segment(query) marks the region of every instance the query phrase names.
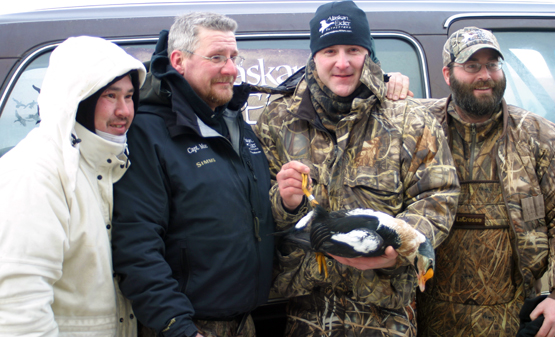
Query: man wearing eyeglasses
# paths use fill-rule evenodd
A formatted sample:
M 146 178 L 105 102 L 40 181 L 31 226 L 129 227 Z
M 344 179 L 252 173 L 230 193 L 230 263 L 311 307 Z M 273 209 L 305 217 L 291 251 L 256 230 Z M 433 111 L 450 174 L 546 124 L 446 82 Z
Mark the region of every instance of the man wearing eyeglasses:
M 258 306 L 267 302 L 271 281 L 274 225 L 268 195 L 270 180 L 267 160 L 252 129 L 243 121 L 241 113 L 230 102 L 237 73 L 236 64 L 241 63 L 234 34 L 237 23 L 226 16 L 210 13 L 192 13 L 177 17 L 169 32 L 161 32 L 150 66 L 133 129 L 129 132 L 128 141 L 133 163 L 129 171 L 129 178 L 114 186 L 114 210 L 113 248 L 115 272 L 120 275 L 122 292 L 132 301 L 136 316 L 143 327 L 140 334 L 163 336 L 254 336 L 254 324 L 249 313 Z
M 507 105 L 503 97 L 506 86 L 505 74 L 502 69 L 504 57 L 495 36 L 489 31 L 469 26 L 456 32 L 447 40 L 443 52 L 443 75 L 453 94 L 444 99 L 423 101 L 441 121 L 449 142 L 461 185 L 461 191 L 456 218 L 448 239 L 436 249 L 436 271 L 429 288 L 417 299 L 419 336 L 515 336 L 519 330 L 519 312 L 525 301 L 529 301 L 521 314 L 524 323 L 518 336 L 555 336 L 555 303 L 553 289 L 553 257 L 555 225 L 555 129 L 553 124 L 545 119 L 515 106 Z M 539 298 L 534 286 L 549 267 L 551 295 Z

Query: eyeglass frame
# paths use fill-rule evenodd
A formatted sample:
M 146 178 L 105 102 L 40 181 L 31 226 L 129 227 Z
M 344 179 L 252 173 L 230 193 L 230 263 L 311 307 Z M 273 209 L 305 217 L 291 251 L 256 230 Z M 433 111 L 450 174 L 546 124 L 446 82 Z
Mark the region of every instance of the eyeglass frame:
M 483 66 L 486 66 L 487 71 L 491 73 L 496 72 L 502 70 L 504 64 L 503 60 L 499 60 L 496 62 L 489 62 L 485 64 L 484 64 L 477 62 L 466 63 L 461 64 L 453 62 L 453 66 L 463 68 L 465 72 L 472 74 L 473 74 L 477 73 L 481 71 Z M 474 72 L 468 71 L 467 66 L 469 65 L 479 65 L 478 69 Z M 492 70 L 489 68 L 493 65 L 497 65 L 499 69 Z
M 183 49 L 182 51 L 195 55 L 199 56 L 207 60 L 216 65 L 222 64 L 222 68 L 226 65 L 228 60 L 231 60 L 234 65 L 237 66 L 241 66 L 245 58 L 239 55 L 227 58 L 225 56 L 221 55 L 215 55 L 211 57 L 204 56 L 193 52 L 188 50 Z M 225 57 L 225 60 L 221 60 L 224 59 Z M 219 60 L 221 61 L 216 61 Z

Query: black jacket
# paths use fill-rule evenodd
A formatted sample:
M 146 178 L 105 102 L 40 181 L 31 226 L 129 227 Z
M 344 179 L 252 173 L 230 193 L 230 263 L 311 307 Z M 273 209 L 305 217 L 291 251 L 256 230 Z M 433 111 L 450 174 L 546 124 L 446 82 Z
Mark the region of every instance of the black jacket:
M 228 138 L 220 135 L 228 130 L 223 120 L 224 109 L 217 109 L 215 114 L 192 90 L 186 81 L 170 66 L 166 51 L 167 34 L 163 32 L 152 60 L 150 75 L 141 93 L 141 105 L 128 134 L 131 166 L 121 181 L 114 186 L 113 255 L 115 272 L 121 276 L 121 288 L 125 296 L 132 300 L 135 314 L 144 325 L 154 328 L 165 336 L 191 336 L 197 332 L 191 318 L 210 320 L 227 320 L 248 312 L 267 301 L 271 280 L 274 226 L 269 201 L 270 178 L 267 160 L 251 127 L 243 121 L 241 112 L 235 118 L 241 136 L 237 153 Z

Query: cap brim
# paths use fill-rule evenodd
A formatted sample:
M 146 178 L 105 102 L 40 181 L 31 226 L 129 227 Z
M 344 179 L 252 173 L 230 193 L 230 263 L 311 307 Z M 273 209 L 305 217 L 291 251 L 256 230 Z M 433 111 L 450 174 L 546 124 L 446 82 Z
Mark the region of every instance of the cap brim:
M 453 61 L 456 63 L 465 63 L 473 54 L 482 49 L 484 49 L 488 48 L 497 51 L 504 61 L 504 57 L 501 51 L 501 50 L 490 44 L 476 44 L 465 49 L 464 52 L 459 53 L 458 57 Z

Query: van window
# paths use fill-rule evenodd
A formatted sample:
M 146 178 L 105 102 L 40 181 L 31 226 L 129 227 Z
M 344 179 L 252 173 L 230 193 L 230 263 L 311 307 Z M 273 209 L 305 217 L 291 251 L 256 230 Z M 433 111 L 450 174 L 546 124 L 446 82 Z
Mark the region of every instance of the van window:
M 308 36 L 294 39 L 269 39 L 261 40 L 260 36 L 247 37 L 238 35 L 238 48 L 246 59 L 242 66 L 238 68 L 238 75 L 236 83 L 246 82 L 251 84 L 276 86 L 305 65 L 310 54 Z M 39 118 L 37 100 L 38 95 L 49 60 L 51 50 L 30 61 L 21 73 L 9 95 L 0 116 L 0 156 L 10 149 L 26 136 L 29 131 L 38 126 Z M 425 74 L 422 55 L 415 44 L 405 37 L 384 33 L 376 33 L 374 37 L 378 57 L 385 72 L 397 71 L 409 76 L 411 83 L 411 90 L 415 93 L 415 97 L 427 97 Z M 270 98 L 265 94 L 252 94 L 244 111 L 245 120 L 250 124 L 255 124 L 259 116 Z M 147 42 L 141 41 L 121 45 L 127 52 L 143 62 L 148 61 L 154 51 L 155 39 Z
M 414 98 L 428 98 L 427 80 L 425 76 L 425 71 L 426 67 L 423 60 L 424 60 L 422 53 L 417 49 L 417 45 L 403 38 L 381 38 L 376 35 L 375 40 L 376 53 L 384 72 L 399 72 L 409 77 L 410 81 L 410 89 L 414 94 Z
M 547 42 L 555 40 L 555 32 L 530 31 L 524 32 L 494 31 L 502 50 L 505 60 L 504 70 L 507 80 L 507 86 L 505 97 L 507 103 L 521 107 L 555 122 L 555 87 L 555 45 Z
M 33 60 L 20 75 L 14 87 L 5 104 L 0 117 L 0 157 L 15 145 L 29 133 L 32 129 L 36 127 L 39 119 L 37 99 L 42 81 L 45 75 L 49 60 L 50 53 L 46 53 Z

